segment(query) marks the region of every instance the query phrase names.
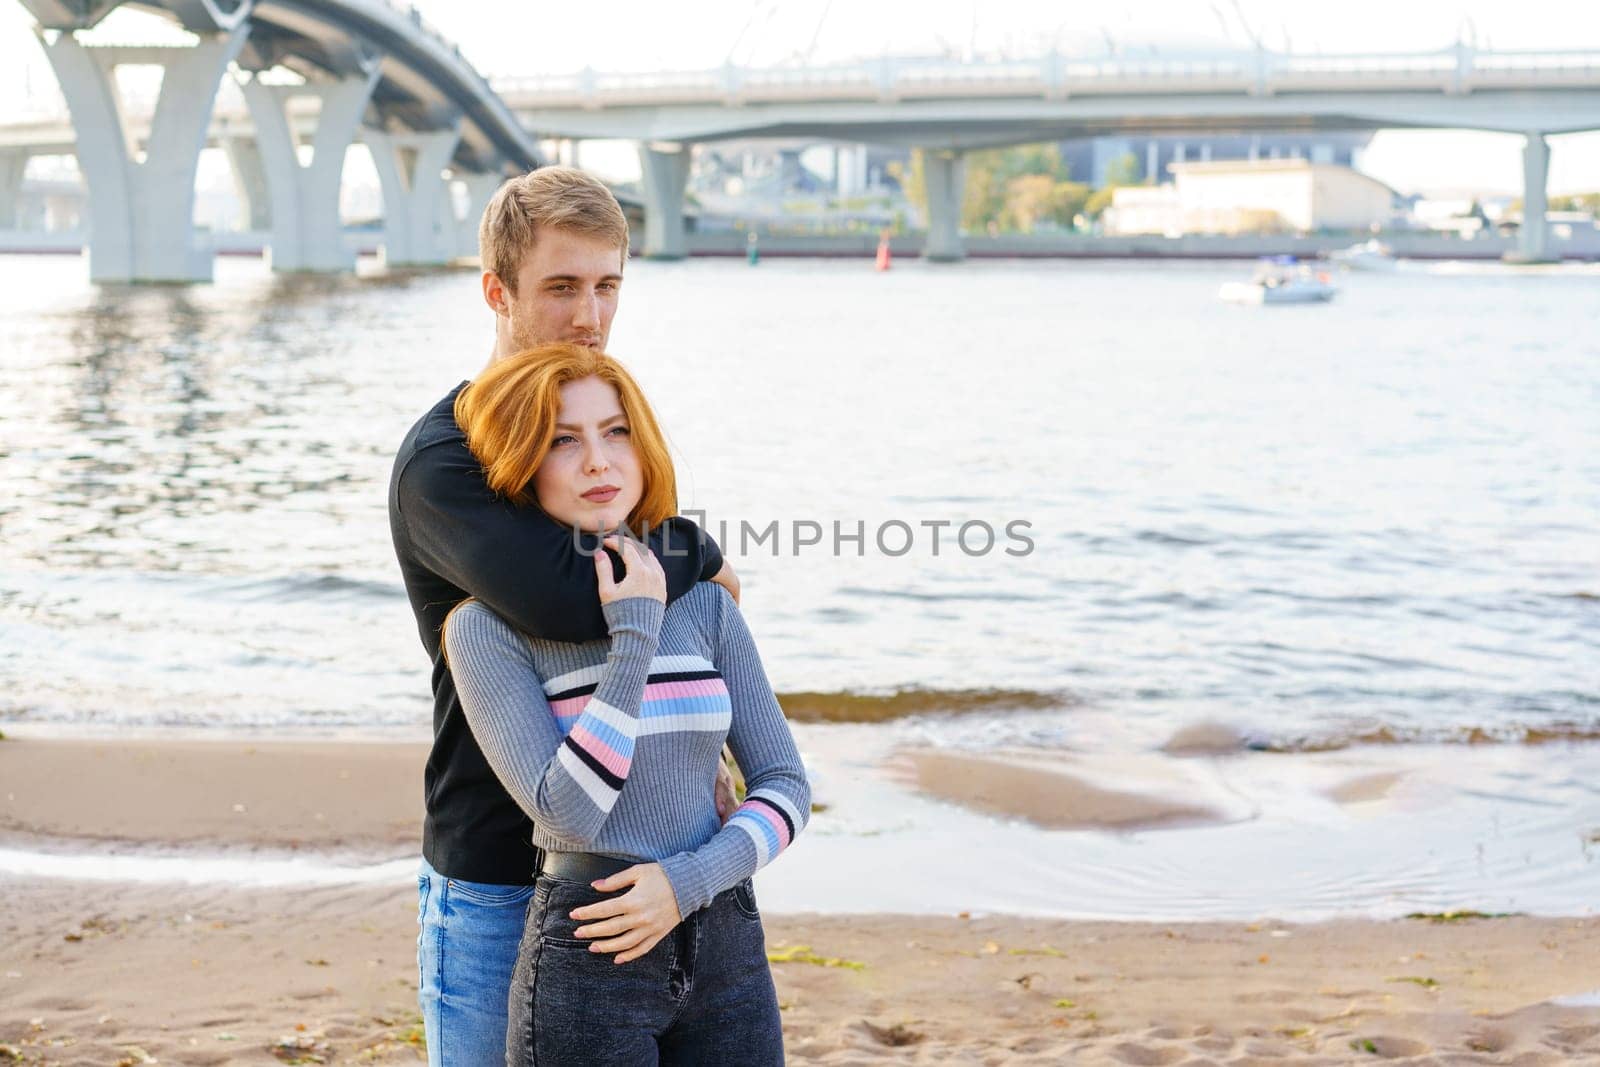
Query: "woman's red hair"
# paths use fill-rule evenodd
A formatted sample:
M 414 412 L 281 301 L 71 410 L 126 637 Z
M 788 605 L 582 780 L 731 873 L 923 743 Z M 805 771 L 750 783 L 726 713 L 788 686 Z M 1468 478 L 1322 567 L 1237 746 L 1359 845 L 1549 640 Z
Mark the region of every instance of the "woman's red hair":
M 678 511 L 675 472 L 663 434 L 641 389 L 626 368 L 612 357 L 584 346 L 569 344 L 547 344 L 496 361 L 459 393 L 454 405 L 455 420 L 465 433 L 469 448 L 481 464 L 491 488 L 517 504 L 533 503 L 532 478 L 550 450 L 562 405 L 561 386 L 593 376 L 615 387 L 642 470 L 642 496 L 626 521 L 633 530 L 658 527 Z

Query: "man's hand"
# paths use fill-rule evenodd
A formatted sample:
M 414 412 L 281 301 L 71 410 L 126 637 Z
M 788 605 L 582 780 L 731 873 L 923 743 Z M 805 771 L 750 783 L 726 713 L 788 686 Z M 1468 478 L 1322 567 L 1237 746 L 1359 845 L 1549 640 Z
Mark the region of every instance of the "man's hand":
M 674 891 L 659 863 L 635 865 L 591 885 L 600 892 L 614 892 L 628 886 L 634 887 L 620 896 L 575 909 L 570 914 L 570 918 L 587 923 L 574 931 L 578 938 L 605 938 L 590 945 L 590 952 L 618 953 L 614 962 L 620 965 L 644 956 L 681 921 Z
M 720 822 L 725 825 L 735 812 L 738 803 L 732 774 L 725 760 L 719 759 L 717 772 L 714 785 L 715 805 Z
M 729 562 L 725 557 L 722 566 L 718 573 L 713 577 L 712 581 L 724 587 L 730 593 L 737 606 L 740 598 L 740 582 Z

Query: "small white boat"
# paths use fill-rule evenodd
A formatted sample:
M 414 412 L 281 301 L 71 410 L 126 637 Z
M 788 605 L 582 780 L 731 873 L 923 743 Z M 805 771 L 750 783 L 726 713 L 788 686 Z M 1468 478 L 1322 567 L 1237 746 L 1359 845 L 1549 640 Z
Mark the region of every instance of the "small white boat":
M 1374 238 L 1369 240 L 1329 254 L 1328 259 L 1350 270 L 1377 272 L 1395 272 L 1399 265 L 1390 247 Z
M 1261 262 L 1252 281 L 1226 283 L 1220 288 L 1219 297 L 1225 301 L 1244 304 L 1268 304 L 1325 302 L 1331 300 L 1337 292 L 1327 272 L 1313 271 L 1308 265 L 1300 264 L 1291 257 L 1280 257 Z

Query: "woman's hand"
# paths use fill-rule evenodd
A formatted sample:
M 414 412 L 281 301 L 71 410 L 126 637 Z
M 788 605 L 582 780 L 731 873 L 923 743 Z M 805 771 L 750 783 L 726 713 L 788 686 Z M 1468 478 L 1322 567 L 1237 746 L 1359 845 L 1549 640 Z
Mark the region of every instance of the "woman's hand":
M 651 550 L 632 539 L 612 535 L 603 539 L 602 544 L 616 552 L 621 557 L 625 570 L 624 578 L 619 582 L 614 580 L 613 569 L 609 556 L 603 551 L 597 550 L 594 555 L 600 603 L 604 604 L 635 597 L 646 597 L 665 603 L 667 590 L 665 575 L 659 561 Z
M 570 914 L 570 918 L 587 923 L 574 931 L 578 938 L 605 938 L 590 945 L 590 952 L 618 953 L 614 962 L 620 965 L 644 956 L 681 921 L 675 894 L 660 864 L 650 863 L 633 866 L 607 878 L 592 883 L 593 888 L 602 892 L 613 892 L 628 886 L 634 887 L 620 896 L 575 909 Z

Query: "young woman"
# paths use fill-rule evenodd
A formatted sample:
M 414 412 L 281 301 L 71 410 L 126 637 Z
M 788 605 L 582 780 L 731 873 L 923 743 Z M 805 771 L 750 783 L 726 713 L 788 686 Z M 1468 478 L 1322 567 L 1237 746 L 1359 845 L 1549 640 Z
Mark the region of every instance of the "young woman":
M 499 779 L 535 823 L 534 842 L 548 853 L 529 910 L 510 993 L 507 1057 L 512 1065 L 782 1063 L 781 1022 L 749 876 L 785 848 L 807 821 L 811 799 L 801 760 L 736 603 L 723 587 L 704 582 L 666 608 L 665 578 L 656 557 L 625 534 L 605 538 L 625 569 L 619 580 L 607 552 L 594 553 L 598 591 L 610 637 L 575 645 L 527 638 L 477 601 L 465 601 L 445 622 L 445 650 L 473 734 Z M 631 375 L 611 357 L 581 346 L 549 345 L 497 362 L 458 395 L 455 414 L 492 487 L 512 504 L 535 504 L 555 523 L 589 534 L 658 525 L 677 511 L 674 471 L 654 415 Z M 717 816 L 712 784 L 725 741 L 746 778 L 746 799 L 724 826 Z

